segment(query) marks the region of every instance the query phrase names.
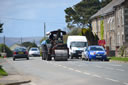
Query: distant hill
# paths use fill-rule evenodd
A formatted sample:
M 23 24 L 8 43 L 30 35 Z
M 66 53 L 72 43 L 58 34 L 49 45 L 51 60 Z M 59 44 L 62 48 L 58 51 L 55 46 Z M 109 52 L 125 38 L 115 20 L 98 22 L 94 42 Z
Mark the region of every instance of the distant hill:
M 21 42 L 21 38 L 11 37 L 5 37 L 5 44 L 10 47 L 11 46 L 16 43 L 20 44 Z M 26 38 L 22 38 L 22 42 L 28 42 L 26 41 L 33 42 L 35 41 L 36 44 L 39 45 L 40 45 L 40 41 L 42 37 L 24 37 Z M 4 42 L 3 37 L 0 37 L 0 43 L 3 43 Z

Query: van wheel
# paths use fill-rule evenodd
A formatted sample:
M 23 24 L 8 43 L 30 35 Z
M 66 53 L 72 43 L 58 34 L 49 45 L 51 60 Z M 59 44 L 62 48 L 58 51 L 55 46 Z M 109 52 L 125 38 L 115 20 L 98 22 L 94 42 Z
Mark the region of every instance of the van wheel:
M 71 55 L 71 59 L 73 59 L 73 55 L 71 53 L 70 57 Z

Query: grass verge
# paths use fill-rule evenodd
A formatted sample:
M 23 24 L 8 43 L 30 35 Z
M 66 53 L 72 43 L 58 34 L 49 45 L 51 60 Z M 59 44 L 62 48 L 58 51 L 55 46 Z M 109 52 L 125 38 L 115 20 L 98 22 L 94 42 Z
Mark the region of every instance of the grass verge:
M 109 57 L 110 60 L 119 61 L 121 61 L 128 62 L 128 57 Z
M 8 75 L 6 71 L 1 67 L 3 66 L 0 66 L 0 76 L 7 76 Z

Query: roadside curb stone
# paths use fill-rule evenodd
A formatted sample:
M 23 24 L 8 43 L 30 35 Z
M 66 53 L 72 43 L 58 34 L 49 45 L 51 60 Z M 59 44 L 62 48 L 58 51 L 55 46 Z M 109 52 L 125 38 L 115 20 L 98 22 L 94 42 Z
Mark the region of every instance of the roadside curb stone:
M 4 85 L 18 85 L 28 83 L 32 81 L 30 80 L 25 76 L 17 75 L 10 75 L 8 76 L 7 76 L 0 78 L 0 83 Z
M 110 62 L 114 62 L 121 63 L 128 63 L 128 62 L 123 61 L 111 60 L 110 61 Z

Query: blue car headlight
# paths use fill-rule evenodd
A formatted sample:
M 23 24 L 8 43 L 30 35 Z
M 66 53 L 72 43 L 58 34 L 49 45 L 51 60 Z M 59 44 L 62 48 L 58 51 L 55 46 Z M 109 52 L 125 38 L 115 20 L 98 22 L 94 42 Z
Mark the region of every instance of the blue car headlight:
M 104 52 L 104 55 L 107 55 L 107 52 Z
M 90 55 L 95 55 L 97 53 L 93 52 L 90 52 Z

